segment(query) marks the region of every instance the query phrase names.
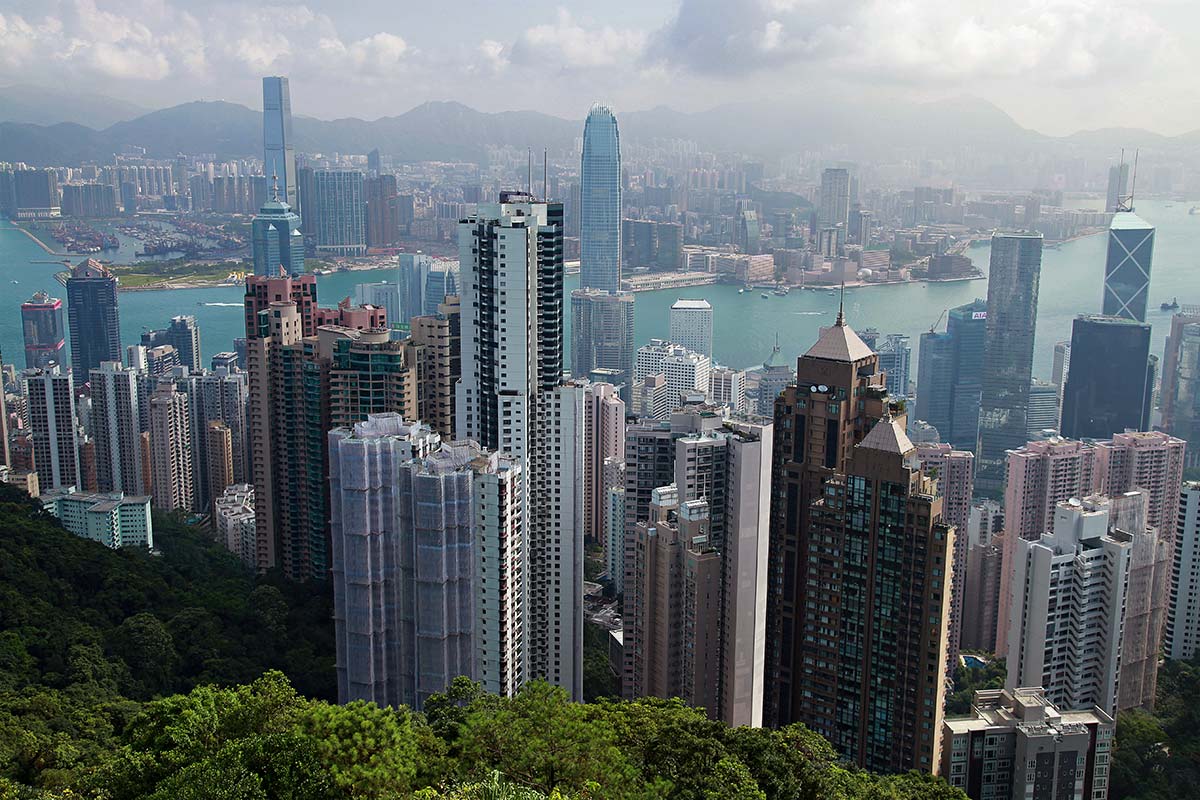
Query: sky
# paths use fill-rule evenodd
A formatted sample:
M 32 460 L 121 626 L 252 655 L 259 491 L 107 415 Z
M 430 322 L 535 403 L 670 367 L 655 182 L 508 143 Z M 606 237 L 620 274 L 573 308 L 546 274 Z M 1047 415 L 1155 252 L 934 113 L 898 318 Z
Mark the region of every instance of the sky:
M 424 0 L 299 0 L 289 3 L 207 0 L 0 0 L 0 85 L 37 84 L 87 89 L 154 109 L 196 99 L 221 99 L 261 108 L 261 75 L 289 75 L 294 113 L 326 118 L 394 116 L 428 100 L 455 100 L 485 111 L 531 109 L 580 120 L 593 101 L 607 102 L 619 111 L 666 105 L 685 111 L 704 110 L 737 100 L 785 102 L 798 89 L 820 85 L 840 92 L 881 91 L 920 101 L 971 95 L 990 101 L 1030 128 L 1056 136 L 1099 127 L 1140 127 L 1172 135 L 1200 128 L 1200 97 L 1193 87 L 1200 70 L 1200 4 L 1194 0 L 557 0 Z

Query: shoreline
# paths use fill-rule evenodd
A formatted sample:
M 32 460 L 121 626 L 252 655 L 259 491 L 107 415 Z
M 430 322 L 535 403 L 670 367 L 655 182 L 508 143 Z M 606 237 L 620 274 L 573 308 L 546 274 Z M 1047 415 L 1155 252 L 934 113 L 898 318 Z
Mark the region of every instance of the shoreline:
M 14 222 L 12 225 L 15 229 L 20 231 L 30 239 L 49 255 L 61 258 L 71 258 L 80 254 L 63 253 L 57 252 L 39 238 L 31 231 L 19 224 Z

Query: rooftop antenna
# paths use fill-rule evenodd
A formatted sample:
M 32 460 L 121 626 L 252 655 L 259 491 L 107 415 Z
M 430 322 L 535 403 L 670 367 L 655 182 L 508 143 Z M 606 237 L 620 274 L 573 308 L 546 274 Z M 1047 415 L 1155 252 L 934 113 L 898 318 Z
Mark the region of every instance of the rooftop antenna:
M 272 178 L 272 201 L 278 202 L 279 198 L 278 193 L 278 186 L 277 173 L 273 171 Z
M 532 153 L 531 148 L 527 148 L 527 184 L 526 193 L 532 196 Z
M 1128 211 L 1132 212 L 1134 209 L 1134 197 L 1136 186 L 1137 169 L 1139 149 L 1135 149 L 1134 161 L 1130 185 L 1130 189 L 1127 206 L 1128 206 Z
M 839 311 L 835 322 L 835 326 L 844 327 L 845 325 L 844 310 L 844 302 L 845 282 L 843 277 L 841 284 L 841 290 L 839 302 Z
M 1135 148 L 1135 153 L 1132 173 L 1127 194 L 1123 191 L 1119 193 L 1116 201 L 1115 212 L 1132 212 L 1134 209 L 1133 202 L 1136 183 L 1137 165 L 1139 150 Z M 1122 147 L 1121 154 L 1121 167 L 1125 167 L 1125 151 Z
M 543 201 L 548 201 L 548 149 L 544 147 L 543 156 Z

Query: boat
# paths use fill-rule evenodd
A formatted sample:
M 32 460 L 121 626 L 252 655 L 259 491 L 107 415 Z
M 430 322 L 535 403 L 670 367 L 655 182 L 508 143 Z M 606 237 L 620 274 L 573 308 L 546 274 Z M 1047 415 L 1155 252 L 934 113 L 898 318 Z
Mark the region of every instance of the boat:
M 830 290 L 831 291 L 827 291 L 827 295 L 830 296 L 835 296 L 836 293 L 834 291 Z
M 1191 215 L 1196 215 L 1200 214 L 1200 206 L 1194 206 L 1190 208 L 1189 213 Z
M 1178 310 L 1180 306 L 1176 297 L 1170 302 L 1162 302 L 1160 305 L 1160 310 L 1165 311 L 1171 311 Z
M 760 296 L 764 299 L 769 299 L 770 295 L 768 293 L 764 292 Z
M 773 292 L 774 295 L 779 296 L 786 296 L 789 294 L 790 288 L 786 286 L 781 286 L 776 288 Z
M 738 291 L 739 294 L 744 294 L 746 290 L 744 289 L 746 288 L 740 288 Z

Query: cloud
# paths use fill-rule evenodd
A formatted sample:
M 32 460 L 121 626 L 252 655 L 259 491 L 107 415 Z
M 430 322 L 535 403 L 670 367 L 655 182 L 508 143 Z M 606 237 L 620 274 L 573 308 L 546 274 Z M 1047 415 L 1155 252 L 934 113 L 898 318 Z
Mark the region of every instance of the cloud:
M 787 66 L 806 67 L 827 74 L 879 82 L 964 84 L 970 81 L 1019 78 L 1064 83 L 1112 78 L 1115 71 L 1145 70 L 1154 62 L 1154 54 L 1174 41 L 1172 32 L 1160 24 L 1146 4 L 1127 0 L 1008 0 L 1001 11 L 993 0 L 960 0 L 952 5 L 939 0 L 683 0 L 675 16 L 649 38 L 644 58 L 707 77 L 741 78 Z
M 633 64 L 639 59 L 645 47 L 647 37 L 645 32 L 632 29 L 621 29 L 608 25 L 588 26 L 576 20 L 567 9 L 560 8 L 553 23 L 538 25 L 529 28 L 518 37 L 507 53 L 507 60 L 514 65 L 571 70 L 585 70 Z

